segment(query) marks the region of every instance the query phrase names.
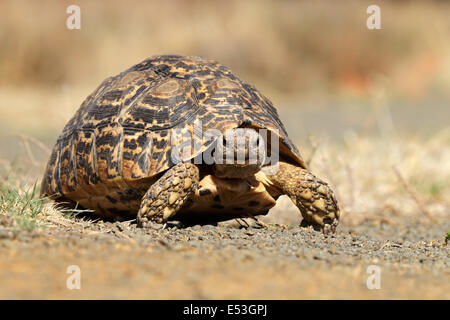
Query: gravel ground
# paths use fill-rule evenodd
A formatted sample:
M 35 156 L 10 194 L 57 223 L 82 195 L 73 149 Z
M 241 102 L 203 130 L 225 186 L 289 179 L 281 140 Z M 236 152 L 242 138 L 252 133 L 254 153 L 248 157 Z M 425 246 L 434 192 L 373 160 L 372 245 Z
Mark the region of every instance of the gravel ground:
M 210 225 L 178 226 L 174 223 L 163 230 L 144 230 L 136 227 L 135 222 L 96 222 L 54 225 L 34 233 L 21 233 L 15 236 L 6 228 L 0 229 L 0 298 L 64 298 L 213 299 L 351 299 L 429 298 L 450 299 L 450 250 L 443 240 L 450 227 L 449 221 L 426 224 L 408 217 L 389 223 L 368 221 L 357 226 L 339 226 L 336 235 L 326 236 L 313 230 L 294 226 L 270 225 L 263 227 L 250 223 L 249 228 L 234 221 Z M 81 271 L 81 290 L 68 290 L 65 284 L 69 276 L 66 272 L 68 265 L 78 265 Z M 368 290 L 366 283 L 368 276 L 367 267 L 371 265 L 379 266 L 381 273 L 381 289 Z

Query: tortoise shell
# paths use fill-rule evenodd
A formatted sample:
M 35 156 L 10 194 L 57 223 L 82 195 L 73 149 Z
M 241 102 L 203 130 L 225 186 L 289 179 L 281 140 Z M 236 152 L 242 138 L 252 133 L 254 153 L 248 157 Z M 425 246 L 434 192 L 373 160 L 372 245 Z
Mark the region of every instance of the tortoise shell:
M 109 197 L 117 209 L 123 201 L 123 211 L 127 208 L 127 201 L 139 198 L 156 176 L 174 165 L 170 155 L 173 144 L 172 138 L 176 129 L 201 140 L 200 149 L 191 151 L 191 158 L 205 150 L 212 142 L 197 136 L 195 121 L 200 121 L 202 130 L 216 129 L 225 134 L 225 130 L 241 127 L 265 128 L 280 135 L 280 156 L 300 166 L 306 167 L 299 153 L 289 138 L 273 104 L 253 86 L 241 80 L 226 67 L 216 61 L 194 56 L 161 55 L 149 58 L 117 75 L 106 79 L 81 105 L 76 113 L 65 126 L 54 147 L 46 168 L 40 192 L 57 200 L 64 199 L 86 204 L 94 198 Z

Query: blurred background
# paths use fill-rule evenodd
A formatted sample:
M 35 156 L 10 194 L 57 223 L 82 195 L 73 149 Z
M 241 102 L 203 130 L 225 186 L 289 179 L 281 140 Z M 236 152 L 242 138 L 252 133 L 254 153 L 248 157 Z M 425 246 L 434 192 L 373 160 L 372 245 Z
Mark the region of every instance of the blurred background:
M 444 194 L 449 191 L 450 139 L 449 129 L 450 109 L 450 1 L 378 1 L 374 0 L 318 1 L 94 1 L 4 1 L 0 3 L 0 157 L 10 176 L 12 168 L 37 168 L 30 176 L 37 180 L 49 154 L 49 149 L 65 124 L 88 94 L 105 78 L 120 72 L 152 55 L 168 53 L 184 55 L 197 55 L 214 58 L 230 68 L 243 79 L 253 84 L 274 102 L 289 133 L 313 168 L 336 186 L 346 211 L 379 212 L 401 210 L 417 211 L 416 203 L 403 192 L 403 198 L 392 198 L 393 191 L 404 190 L 392 170 L 392 166 L 397 166 L 408 182 L 427 200 L 434 200 L 438 207 L 426 209 L 443 213 L 449 209 Z M 73 3 L 81 7 L 81 30 L 68 30 L 66 8 Z M 372 3 L 381 7 L 381 30 L 368 30 L 366 9 Z

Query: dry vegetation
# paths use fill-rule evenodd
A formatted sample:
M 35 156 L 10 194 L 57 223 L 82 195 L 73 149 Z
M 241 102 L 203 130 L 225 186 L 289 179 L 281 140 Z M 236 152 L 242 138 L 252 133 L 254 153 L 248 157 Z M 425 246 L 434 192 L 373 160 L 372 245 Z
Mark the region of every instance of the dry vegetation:
M 165 53 L 192 54 L 214 57 L 251 82 L 256 82 L 265 92 L 285 94 L 322 94 L 330 91 L 334 93 L 344 91 L 365 95 L 382 79 L 389 81 L 390 92 L 404 96 L 422 96 L 432 89 L 448 91 L 450 83 L 449 38 L 449 16 L 450 4 L 445 1 L 390 1 L 381 3 L 383 31 L 371 32 L 365 27 L 366 9 L 371 1 L 348 0 L 343 2 L 329 1 L 310 2 L 306 1 L 140 1 L 132 2 L 111 1 L 105 2 L 77 1 L 82 11 L 82 24 L 80 32 L 65 29 L 65 8 L 72 3 L 65 1 L 3 1 L 0 5 L 0 84 L 10 86 L 72 86 L 87 83 L 90 88 L 108 75 L 117 73 L 151 55 Z

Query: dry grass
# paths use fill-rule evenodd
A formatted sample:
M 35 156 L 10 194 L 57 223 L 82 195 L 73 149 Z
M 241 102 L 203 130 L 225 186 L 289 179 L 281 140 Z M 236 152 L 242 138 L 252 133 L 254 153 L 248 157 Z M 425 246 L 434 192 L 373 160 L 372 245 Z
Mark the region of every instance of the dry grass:
M 423 96 L 431 90 L 448 93 L 450 86 L 450 69 L 449 20 L 450 4 L 444 1 L 391 1 L 381 3 L 383 31 L 369 31 L 366 27 L 366 9 L 373 1 L 348 0 L 340 3 L 333 0 L 315 1 L 184 1 L 113 1 L 95 2 L 82 0 L 77 2 L 81 9 L 82 23 L 80 31 L 71 31 L 65 28 L 66 10 L 71 1 L 2 1 L 0 5 L 0 84 L 10 86 L 54 86 L 87 84 L 92 87 L 108 76 L 119 72 L 151 55 L 165 53 L 192 54 L 213 57 L 229 66 L 244 78 L 255 83 L 270 95 L 321 95 L 331 92 L 366 96 L 380 80 L 387 81 L 393 93 L 407 98 Z
M 312 160 L 311 170 L 331 183 L 337 194 L 343 212 L 342 223 L 349 225 L 358 224 L 365 220 L 373 220 L 379 222 L 394 223 L 396 216 L 409 216 L 425 223 L 448 219 L 450 215 L 450 200 L 448 196 L 450 189 L 450 130 L 446 129 L 427 139 L 409 136 L 371 137 L 349 134 L 341 145 L 325 140 L 319 146 Z M 290 203 L 289 199 L 285 198 L 279 200 L 278 204 L 272 211 L 267 219 L 287 223 L 295 221 L 299 217 L 294 213 L 298 210 Z M 399 179 L 394 168 L 401 174 L 403 180 Z

